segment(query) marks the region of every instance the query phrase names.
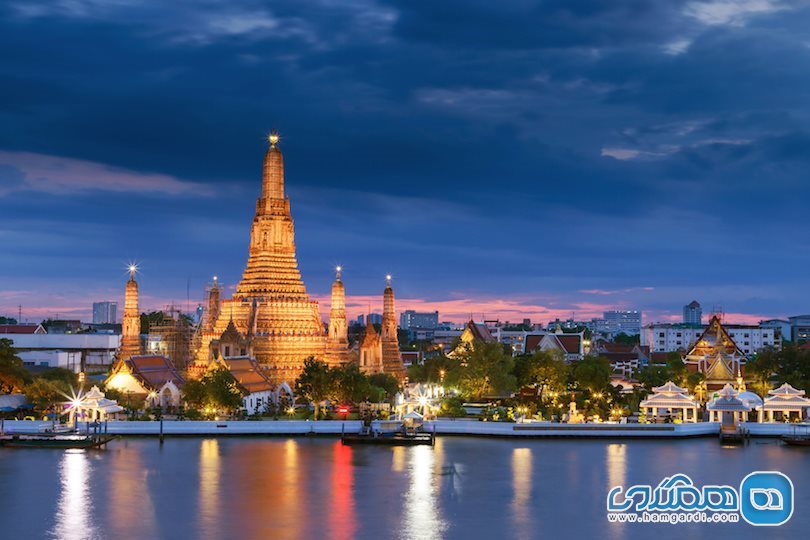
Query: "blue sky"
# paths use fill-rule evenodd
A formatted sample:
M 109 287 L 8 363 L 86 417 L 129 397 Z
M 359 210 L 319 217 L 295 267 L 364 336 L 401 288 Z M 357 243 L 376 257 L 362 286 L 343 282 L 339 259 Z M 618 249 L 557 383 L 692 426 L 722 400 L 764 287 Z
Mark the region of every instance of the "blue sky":
M 559 315 L 594 316 L 607 307 L 644 309 L 648 321 L 678 317 L 682 305 L 696 299 L 740 321 L 809 311 L 808 174 L 810 170 L 810 4 L 770 0 L 650 1 L 437 2 L 229 1 L 177 2 L 63 0 L 54 2 L 6 2 L 0 12 L 0 228 L 0 313 L 16 314 L 19 303 L 30 319 L 57 314 L 87 317 L 92 300 L 121 299 L 126 262 L 140 261 L 144 307 L 158 308 L 170 301 L 198 300 L 210 275 L 235 284 L 246 260 L 249 225 L 259 187 L 265 134 L 273 127 L 281 132 L 301 267 L 310 292 L 323 301 L 337 263 L 343 264 L 351 315 L 379 302 L 386 272 L 394 274 L 400 308 L 438 308 L 447 318 L 486 317 L 548 319 Z

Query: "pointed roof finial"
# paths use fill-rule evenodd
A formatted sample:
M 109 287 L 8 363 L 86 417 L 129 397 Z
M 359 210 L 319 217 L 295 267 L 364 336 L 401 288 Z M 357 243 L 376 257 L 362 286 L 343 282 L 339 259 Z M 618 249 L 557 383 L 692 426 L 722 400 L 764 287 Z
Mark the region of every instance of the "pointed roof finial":
M 130 280 L 134 280 L 135 276 L 136 273 L 138 269 L 137 264 L 131 262 L 128 266 L 128 270 L 130 274 Z
M 386 283 L 390 288 L 391 284 L 392 276 L 389 274 L 387 274 L 386 277 Z
M 268 136 L 268 140 L 270 144 L 271 148 L 275 148 L 280 139 L 279 133 L 274 128 Z
M 341 274 L 342 268 L 339 264 L 335 269 L 336 273 L 336 280 L 340 280 L 341 278 Z

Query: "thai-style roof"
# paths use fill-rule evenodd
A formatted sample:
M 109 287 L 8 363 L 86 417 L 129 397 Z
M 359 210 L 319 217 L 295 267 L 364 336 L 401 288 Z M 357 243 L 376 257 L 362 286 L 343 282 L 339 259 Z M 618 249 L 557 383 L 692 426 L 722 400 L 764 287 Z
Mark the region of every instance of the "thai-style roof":
M 749 412 L 752 408 L 738 397 L 738 393 L 730 384 L 726 384 L 717 397 L 711 400 L 707 405 L 707 409 L 710 410 L 730 412 Z
M 677 386 L 674 382 L 669 381 L 662 386 L 656 387 L 653 388 L 653 392 L 657 394 L 659 393 L 663 394 L 667 393 L 672 394 L 684 394 L 689 393 L 687 389 Z
M 786 382 L 778 388 L 768 392 L 769 396 L 763 402 L 762 409 L 768 411 L 802 410 L 810 406 L 810 399 L 804 397 L 805 391 L 796 389 Z
M 380 338 L 374 326 L 371 322 L 370 317 L 368 317 L 368 321 L 366 326 L 366 330 L 363 341 L 361 347 L 370 347 L 376 345 Z
M 562 333 L 544 333 L 542 334 L 530 334 L 526 335 L 524 343 L 524 349 L 527 353 L 535 351 L 542 343 L 544 339 L 550 340 L 554 346 L 567 354 L 581 354 L 582 333 L 572 333 L 568 334 Z
M 181 386 L 185 381 L 169 357 L 158 355 L 144 355 L 142 356 L 133 356 L 124 361 L 125 366 L 129 369 L 130 373 L 137 379 L 144 388 L 150 391 L 157 391 L 169 381 L 173 381 L 176 386 Z
M 680 387 L 671 381 L 661 386 L 652 388 L 654 393 L 645 400 L 640 403 L 640 407 L 671 408 L 698 407 L 697 403 L 692 397 L 688 395 L 688 390 Z
M 466 326 L 465 330 L 469 330 L 472 336 L 473 340 L 477 341 L 490 342 L 495 341 L 495 338 L 494 338 L 486 325 L 482 323 L 477 323 L 471 320 L 470 320 Z
M 745 357 L 744 353 L 736 344 L 722 324 L 717 316 L 713 316 L 705 330 L 697 340 L 687 356 L 697 358 L 715 357 L 719 354 L 731 356 Z
M 719 351 L 714 357 L 708 360 L 709 363 L 706 369 L 705 377 L 707 381 L 724 381 L 735 380 L 735 376 L 734 371 L 730 363 L 731 358 Z
M 698 406 L 697 402 L 689 396 L 684 394 L 653 394 L 649 397 L 640 403 L 640 407 L 657 408 L 673 408 L 694 407 Z
M 255 359 L 248 357 L 235 357 L 222 360 L 224 365 L 230 372 L 236 380 L 239 385 L 249 394 L 264 391 L 272 390 L 274 386 L 270 380 L 265 374 L 257 363 Z
M 769 391 L 768 394 L 774 396 L 805 396 L 805 390 L 800 390 L 793 387 L 788 383 L 784 383 L 783 385 L 778 388 Z

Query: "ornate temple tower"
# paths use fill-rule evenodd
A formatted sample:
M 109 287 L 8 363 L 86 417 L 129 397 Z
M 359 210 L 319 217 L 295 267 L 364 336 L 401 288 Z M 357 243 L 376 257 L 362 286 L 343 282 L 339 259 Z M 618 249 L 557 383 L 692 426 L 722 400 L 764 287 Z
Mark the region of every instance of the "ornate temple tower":
M 219 317 L 221 309 L 220 296 L 220 288 L 217 276 L 213 276 L 213 282 L 209 290 L 208 299 L 208 303 L 205 315 L 206 317 L 204 327 L 207 330 L 213 330 Z
M 268 137 L 270 145 L 264 156 L 262 191 L 257 203 L 251 231 L 248 262 L 233 298 L 224 301 L 211 334 L 203 336 L 196 358 L 197 364 L 207 364 L 212 358 L 212 340 L 222 336 L 231 320 L 237 331 L 250 341 L 252 351 L 258 363 L 273 382 L 293 382 L 299 375 L 305 359 L 311 356 L 326 360 L 327 340 L 317 302 L 310 300 L 300 274 L 295 251 L 293 220 L 290 211 L 290 203 L 284 192 L 284 172 L 283 157 L 278 145 L 279 137 L 275 132 Z
M 361 370 L 367 374 L 382 373 L 384 370 L 383 362 L 382 341 L 379 334 L 378 335 L 371 321 L 370 315 L 367 319 L 367 324 L 364 339 L 359 350 L 359 365 Z
M 330 314 L 328 330 L 328 340 L 329 350 L 327 355 L 331 363 L 337 363 L 344 364 L 349 361 L 348 328 L 345 307 L 345 289 L 341 277 L 341 268 L 339 265 L 336 269 L 336 278 L 332 285 Z
M 384 291 L 384 301 L 382 321 L 382 356 L 384 371 L 400 379 L 404 379 L 405 375 L 405 370 L 400 353 L 398 340 L 394 293 L 391 283 L 391 277 L 389 274 L 386 278 L 386 287 Z
M 140 335 L 140 318 L 138 302 L 138 285 L 135 279 L 135 274 L 138 268 L 134 265 L 129 266 L 130 277 L 126 284 L 124 309 L 122 325 L 122 329 L 121 344 L 118 353 L 118 360 L 123 361 L 128 359 L 132 356 L 136 356 L 142 354 Z

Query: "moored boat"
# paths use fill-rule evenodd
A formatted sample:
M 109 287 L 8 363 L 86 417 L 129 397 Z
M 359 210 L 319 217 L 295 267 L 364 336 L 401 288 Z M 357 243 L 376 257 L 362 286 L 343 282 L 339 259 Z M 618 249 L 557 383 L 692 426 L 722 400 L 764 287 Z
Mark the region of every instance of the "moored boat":
M 51 435 L 42 434 L 38 435 L 7 435 L 0 438 L 0 446 L 12 448 L 44 448 L 67 449 L 78 449 L 95 448 L 103 446 L 114 438 L 113 436 L 101 435 Z

